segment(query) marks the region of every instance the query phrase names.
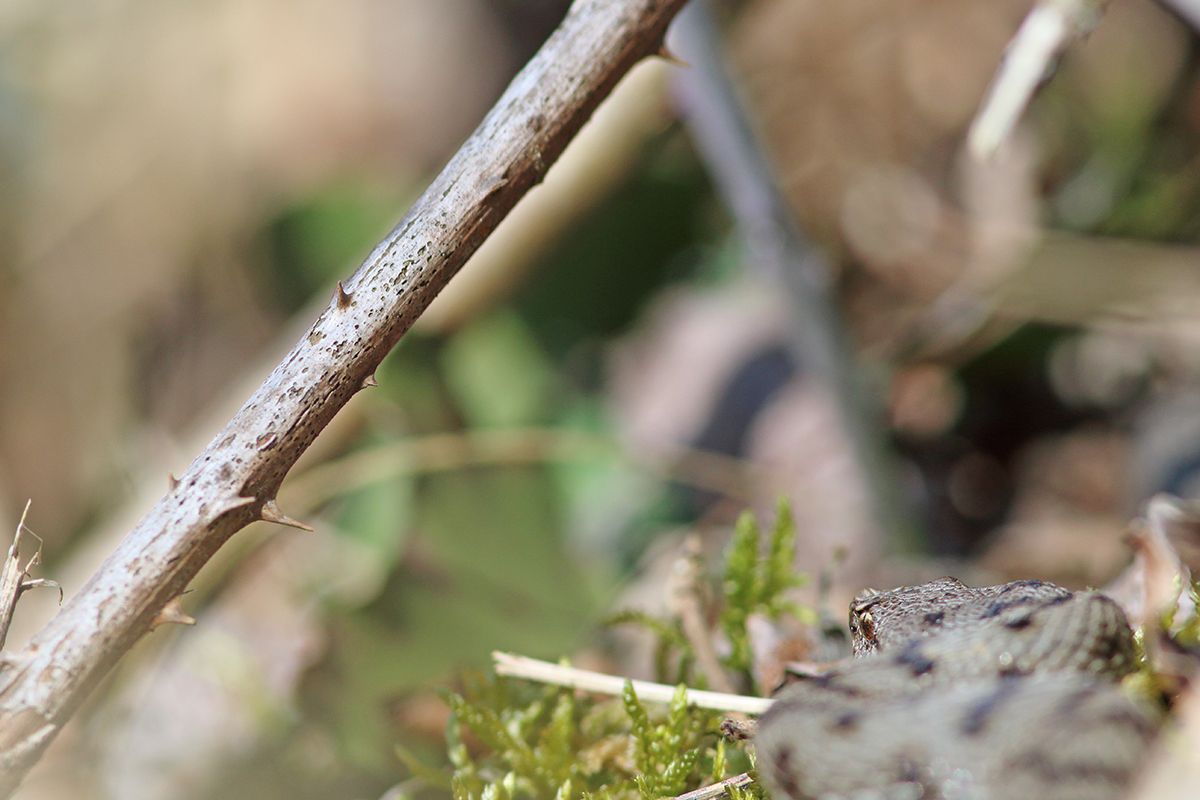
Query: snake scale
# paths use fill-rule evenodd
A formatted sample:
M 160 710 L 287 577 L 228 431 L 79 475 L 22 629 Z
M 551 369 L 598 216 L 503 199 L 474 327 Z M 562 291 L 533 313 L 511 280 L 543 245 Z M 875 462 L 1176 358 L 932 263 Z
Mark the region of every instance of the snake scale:
M 1029 580 L 975 590 L 950 577 L 922 585 L 859 595 L 850 606 L 850 623 L 856 657 L 786 686 L 760 721 L 755 743 L 759 773 L 775 800 L 1115 800 L 1125 794 L 1159 725 L 1161 713 L 1154 705 L 1132 699 L 1120 686 L 1120 679 L 1137 668 L 1133 635 L 1120 607 L 1098 592 L 1073 592 L 1048 583 Z

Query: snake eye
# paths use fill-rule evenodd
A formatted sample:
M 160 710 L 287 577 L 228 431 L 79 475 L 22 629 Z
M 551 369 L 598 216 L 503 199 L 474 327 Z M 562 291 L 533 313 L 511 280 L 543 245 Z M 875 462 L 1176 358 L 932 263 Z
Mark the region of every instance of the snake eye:
M 869 610 L 857 612 L 851 615 L 850 624 L 851 631 L 855 639 L 869 642 L 874 640 L 874 621 L 873 616 Z

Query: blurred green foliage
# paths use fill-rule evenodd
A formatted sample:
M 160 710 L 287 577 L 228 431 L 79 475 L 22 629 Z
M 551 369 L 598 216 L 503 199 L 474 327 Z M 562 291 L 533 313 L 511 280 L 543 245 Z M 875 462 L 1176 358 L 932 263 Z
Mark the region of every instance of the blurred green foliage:
M 752 513 L 747 510 L 739 517 L 726 560 L 726 571 L 723 584 L 724 602 L 721 610 L 720 625 L 730 643 L 731 651 L 725 662 L 729 669 L 744 676 L 746 685 L 753 685 L 753 658 L 746 623 L 751 614 L 760 614 L 774 620 L 787 613 L 815 624 L 814 617 L 786 597 L 788 590 L 806 584 L 806 579 L 794 572 L 796 530 L 789 503 L 782 498 L 778 505 L 776 519 L 768 539 L 766 553 L 762 555 L 761 531 Z M 771 687 L 756 687 L 761 693 Z
M 515 299 L 515 306 L 552 358 L 585 388 L 598 389 L 600 361 L 597 345 L 603 340 L 625 332 L 648 301 L 667 283 L 693 277 L 701 267 L 705 249 L 719 241 L 729 226 L 689 142 L 677 129 L 659 138 L 626 185 L 595 212 L 585 225 L 565 238 L 544 257 Z
M 555 460 L 425 469 L 418 463 L 340 495 L 329 512 L 339 531 L 367 553 L 378 576 L 378 587 L 353 600 L 330 598 L 327 603 L 328 643 L 324 657 L 306 676 L 301 701 L 302 730 L 318 730 L 338 754 L 333 769 L 386 782 L 405 772 L 392 747 L 429 755 L 425 734 L 408 730 L 395 709 L 460 669 L 482 667 L 496 648 L 547 658 L 569 651 L 587 638 L 606 597 L 614 591 L 619 564 L 616 541 L 664 494 L 664 483 L 632 470 L 615 449 L 578 462 Z M 409 333 L 376 372 L 380 385 L 356 448 L 440 435 L 452 449 L 458 436 L 484 430 L 558 429 L 610 435 L 599 390 L 604 341 L 624 331 L 659 287 L 692 274 L 701 260 L 697 242 L 718 236 L 723 223 L 688 143 L 674 130 L 652 147 L 641 170 L 564 244 L 546 256 L 510 305 L 493 309 L 444 337 Z M 294 309 L 346 271 L 346 265 L 364 254 L 398 216 L 393 197 L 343 185 L 294 208 L 271 225 L 267 237 L 280 304 Z M 634 498 L 623 508 L 613 496 Z
M 789 502 L 782 497 L 778 504 L 776 518 L 765 542 L 759 525 L 751 512 L 745 511 L 739 517 L 726 553 L 724 573 L 721 577 L 718 626 L 728 642 L 729 652 L 722 660 L 724 668 L 739 677 L 741 684 L 763 695 L 770 687 L 756 687 L 752 668 L 752 654 L 747 627 L 748 617 L 756 614 L 775 621 L 788 614 L 810 625 L 817 624 L 816 614 L 788 599 L 789 590 L 808 584 L 808 577 L 794 570 L 796 529 Z M 605 619 L 607 625 L 634 624 L 646 629 L 656 636 L 655 660 L 656 678 L 659 682 L 682 683 L 707 689 L 704 677 L 693 673 L 696 656 L 678 619 L 665 620 L 636 610 L 621 610 Z
M 449 783 L 455 800 L 525 797 L 548 800 L 567 800 L 580 797 L 617 800 L 648 800 L 673 796 L 717 779 L 715 772 L 727 769 L 729 760 L 716 732 L 722 715 L 689 706 L 683 686 L 678 687 L 670 706 L 644 705 L 629 682 L 622 697 L 598 701 L 565 689 L 532 687 L 498 678 L 470 681 L 462 694 L 448 697 L 453 712 L 447 731 L 450 758 L 454 771 Z M 440 775 L 414 764 L 414 770 L 431 780 L 444 782 Z M 467 731 L 479 745 L 474 754 L 463 741 Z M 749 768 L 744 752 L 732 760 Z
M 372 181 L 346 180 L 287 208 L 267 225 L 263 233 L 266 255 L 265 264 L 271 305 L 289 314 L 296 311 L 316 292 L 323 291 L 336 279 L 345 275 L 348 266 L 362 260 L 400 217 L 404 200 L 394 189 L 382 188 Z
M 415 776 L 436 787 L 450 786 L 455 800 L 509 800 L 522 796 L 538 800 L 568 800 L 579 797 L 613 800 L 651 800 L 675 796 L 725 779 L 730 769 L 750 771 L 750 755 L 740 748 L 728 754 L 716 731 L 723 715 L 689 706 L 684 688 L 704 683 L 682 667 L 674 696 L 666 709 L 644 705 L 629 681 L 620 698 L 598 699 L 563 688 L 532 688 L 512 679 L 468 677 L 462 693 L 445 695 L 453 713 L 447 728 L 448 755 L 455 772 L 449 782 L 402 747 L 401 756 Z M 774 525 L 765 541 L 752 513 L 743 513 L 726 554 L 722 587 L 720 628 L 733 647 L 724 665 L 733 672 L 751 672 L 747 619 L 754 613 L 776 618 L 789 613 L 811 620 L 812 614 L 784 598 L 786 591 L 804 582 L 794 571 L 795 525 L 787 502 L 781 500 Z M 657 635 L 660 654 L 675 648 L 684 654 L 679 663 L 691 666 L 690 645 L 677 620 L 664 620 L 642 613 L 626 612 L 610 619 L 609 624 L 632 622 L 644 625 Z M 474 751 L 465 744 L 464 731 L 469 731 L 480 744 Z M 756 786 L 740 796 L 762 797 Z
M 1048 187 L 1053 226 L 1114 236 L 1173 241 L 1195 241 L 1200 232 L 1200 164 L 1195 157 L 1200 140 L 1195 121 L 1195 100 L 1186 69 L 1165 85 L 1142 86 L 1145 76 L 1125 75 L 1125 80 L 1101 82 L 1067 56 L 1061 80 L 1049 80 L 1031 107 L 1031 116 L 1039 121 L 1049 150 Z
M 442 350 L 442 370 L 467 425 L 473 427 L 509 427 L 549 421 L 554 406 L 557 375 L 554 366 L 524 321 L 513 311 L 504 309 L 472 322 L 453 336 Z

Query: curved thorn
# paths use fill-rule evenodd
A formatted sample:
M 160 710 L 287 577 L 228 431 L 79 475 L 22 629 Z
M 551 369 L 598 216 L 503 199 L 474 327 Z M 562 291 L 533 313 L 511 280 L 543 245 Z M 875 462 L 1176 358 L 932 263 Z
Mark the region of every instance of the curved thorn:
M 665 43 L 664 43 L 659 50 L 656 55 L 671 64 L 685 68 L 689 68 L 692 66 L 687 62 L 682 60 L 669 51 Z
M 337 308 L 342 309 L 349 307 L 352 298 L 350 294 L 346 292 L 341 281 L 338 281 L 335 295 L 335 299 Z
M 261 518 L 265 521 L 297 528 L 302 530 L 313 531 L 313 528 L 287 516 L 281 512 L 275 500 L 271 499 L 263 503 L 261 511 Z
M 365 377 L 362 382 L 361 388 L 367 388 L 378 387 L 379 383 L 373 373 Z
M 36 588 L 51 588 L 58 589 L 60 596 L 59 604 L 63 603 L 64 595 L 64 591 L 62 587 L 58 582 L 48 579 L 38 578 L 40 579 L 24 579 L 20 585 L 19 594 L 24 593 L 26 590 Z
M 177 595 L 168 602 L 150 622 L 150 629 L 153 630 L 164 624 L 196 625 L 196 619 L 182 611 L 182 595 Z
M 175 477 L 172 473 L 168 473 L 168 477 L 169 491 L 175 490 L 179 485 L 179 479 Z

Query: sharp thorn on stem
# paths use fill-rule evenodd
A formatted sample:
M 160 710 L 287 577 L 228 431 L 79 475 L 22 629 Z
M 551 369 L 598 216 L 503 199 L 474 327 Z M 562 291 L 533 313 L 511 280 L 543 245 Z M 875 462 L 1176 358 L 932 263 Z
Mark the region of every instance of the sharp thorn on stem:
M 684 61 L 673 54 L 664 43 L 660 48 L 656 55 L 662 59 L 673 65 L 685 68 L 690 68 L 691 66 L 688 62 Z
M 177 595 L 169 601 L 155 617 L 150 621 L 150 629 L 153 630 L 164 624 L 196 625 L 196 619 L 182 611 L 182 595 Z
M 344 309 L 350 307 L 352 296 L 346 292 L 341 281 L 338 281 L 335 295 L 336 305 L 338 309 Z
M 38 578 L 40 579 L 27 579 L 23 581 L 20 586 L 20 593 L 24 593 L 26 590 L 36 588 L 53 588 L 58 589 L 60 595 L 59 604 L 61 605 L 65 597 L 63 588 L 58 582 L 48 579 Z
M 261 514 L 261 518 L 265 521 L 297 528 L 302 530 L 313 531 L 313 528 L 283 514 L 275 500 L 271 499 L 263 503 Z

